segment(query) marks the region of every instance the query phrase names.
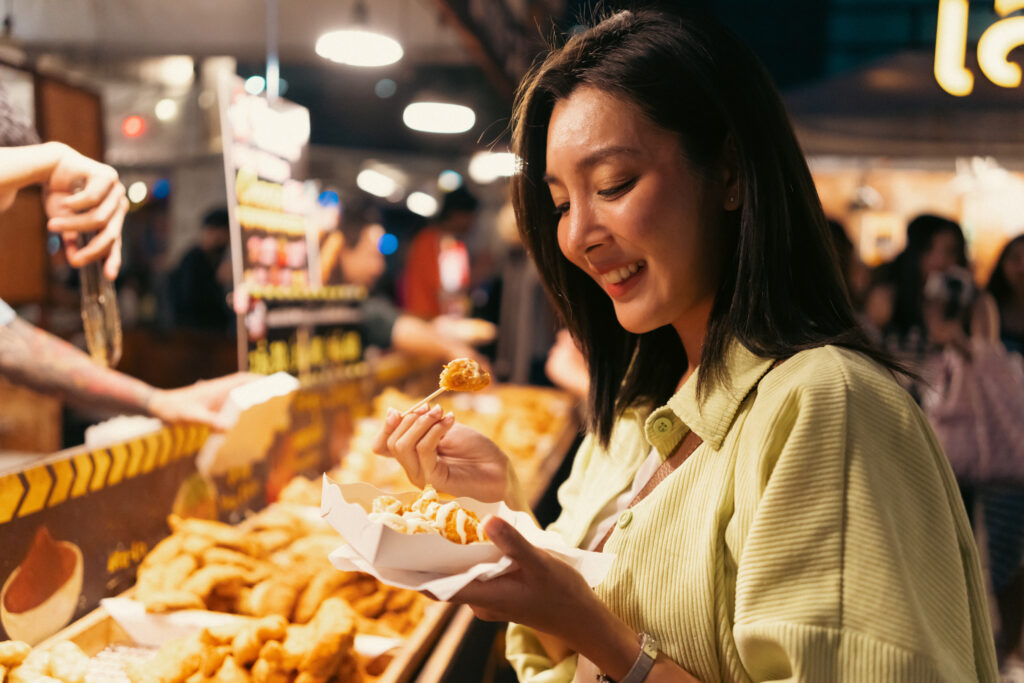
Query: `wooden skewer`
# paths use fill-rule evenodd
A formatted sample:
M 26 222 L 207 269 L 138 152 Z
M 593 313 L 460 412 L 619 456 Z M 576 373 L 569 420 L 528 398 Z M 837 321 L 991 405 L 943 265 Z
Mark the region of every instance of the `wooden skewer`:
M 401 414 L 403 418 L 424 404 L 439 396 L 447 390 L 442 387 L 426 397 Z

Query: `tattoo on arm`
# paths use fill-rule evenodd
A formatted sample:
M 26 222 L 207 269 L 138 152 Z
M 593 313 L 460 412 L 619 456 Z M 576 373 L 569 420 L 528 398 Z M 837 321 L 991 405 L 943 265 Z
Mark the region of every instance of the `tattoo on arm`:
M 58 393 L 68 398 L 105 408 L 138 413 L 148 413 L 148 405 L 155 392 L 154 388 L 141 381 L 114 370 L 96 365 L 86 353 L 57 337 L 16 318 L 10 323 L 0 328 L 0 373 L 17 383 L 21 383 L 44 393 Z

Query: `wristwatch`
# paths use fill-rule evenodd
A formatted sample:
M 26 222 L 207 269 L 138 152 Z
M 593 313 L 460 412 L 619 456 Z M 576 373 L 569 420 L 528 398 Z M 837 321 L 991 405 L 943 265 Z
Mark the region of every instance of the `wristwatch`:
M 654 664 L 658 654 L 658 643 L 654 637 L 646 633 L 641 633 L 639 638 L 640 642 L 640 651 L 632 666 L 624 677 L 617 683 L 642 683 L 646 678 Z M 599 683 L 616 683 L 611 678 L 604 674 L 600 674 L 597 679 Z

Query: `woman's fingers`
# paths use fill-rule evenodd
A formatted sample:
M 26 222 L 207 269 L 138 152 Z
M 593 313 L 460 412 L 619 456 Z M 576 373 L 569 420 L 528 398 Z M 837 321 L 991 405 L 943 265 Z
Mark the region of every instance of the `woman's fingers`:
M 419 457 L 421 469 L 425 473 L 429 474 L 434 472 L 437 466 L 437 462 L 439 442 L 449 431 L 455 422 L 454 413 L 449 413 L 441 419 L 434 423 L 416 445 L 416 450 Z
M 387 442 L 389 438 L 401 421 L 401 413 L 392 408 L 388 408 L 386 412 L 383 426 L 380 432 L 376 436 L 372 445 L 372 449 L 376 454 L 386 456 L 390 455 L 388 448 Z
M 488 538 L 506 555 L 510 557 L 524 572 L 531 572 L 541 568 L 545 551 L 540 550 L 528 541 L 511 525 L 500 517 L 490 514 L 483 522 L 483 529 Z

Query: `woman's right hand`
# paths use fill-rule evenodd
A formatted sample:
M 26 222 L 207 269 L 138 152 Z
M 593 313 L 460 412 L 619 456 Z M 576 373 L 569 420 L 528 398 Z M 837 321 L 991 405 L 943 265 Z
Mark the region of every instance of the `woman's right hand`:
M 377 454 L 393 457 L 401 464 L 412 483 L 420 488 L 430 483 L 439 491 L 455 496 L 469 496 L 485 502 L 505 501 L 512 509 L 528 510 L 509 458 L 495 443 L 478 432 L 456 423 L 453 414 L 444 415 L 440 406 L 430 408 L 423 406 L 405 416 L 393 409 L 388 409 L 382 430 L 376 437 L 373 448 Z

